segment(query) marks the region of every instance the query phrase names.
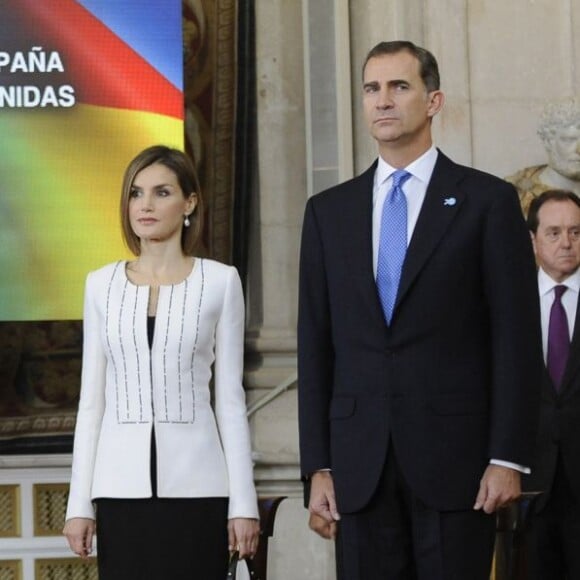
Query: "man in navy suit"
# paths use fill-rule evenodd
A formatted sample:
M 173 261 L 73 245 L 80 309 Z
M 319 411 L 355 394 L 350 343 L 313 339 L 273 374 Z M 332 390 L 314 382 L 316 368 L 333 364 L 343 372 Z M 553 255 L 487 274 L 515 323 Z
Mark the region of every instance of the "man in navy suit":
M 307 485 L 311 527 L 324 537 L 336 537 L 338 575 L 341 580 L 483 580 L 489 577 L 494 539 L 494 511 L 520 495 L 520 473 L 528 470 L 535 436 L 542 360 L 534 256 L 515 190 L 508 182 L 454 163 L 432 145 L 431 122 L 444 104 L 436 59 L 427 51 L 407 41 L 382 42 L 369 52 L 363 68 L 363 105 L 370 132 L 378 144 L 379 159 L 360 176 L 310 198 L 305 211 L 301 252 L 298 338 L 299 370 L 299 421 L 302 476 Z M 390 263 L 400 255 L 401 226 L 405 237 L 401 265 Z
M 578 303 L 580 287 L 580 200 L 573 192 L 561 190 L 548 190 L 532 201 L 527 218 L 538 265 L 538 277 L 544 357 L 546 363 L 542 388 L 537 453 L 532 464 L 532 474 L 523 478 L 524 490 L 544 492 L 536 502 L 526 546 L 529 559 L 528 574 L 529 580 L 572 580 L 580 577 L 580 329 Z M 564 326 L 562 338 L 558 338 L 557 330 L 554 326 L 558 301 L 562 308 Z

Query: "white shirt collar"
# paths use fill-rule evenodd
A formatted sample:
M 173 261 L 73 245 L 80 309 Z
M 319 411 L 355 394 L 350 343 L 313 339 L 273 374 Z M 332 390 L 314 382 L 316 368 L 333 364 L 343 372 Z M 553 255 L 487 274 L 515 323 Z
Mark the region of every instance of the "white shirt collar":
M 561 282 L 556 282 L 540 267 L 538 271 L 538 287 L 540 296 L 543 296 L 553 290 L 555 286 L 564 285 L 577 293 L 580 291 L 580 268 L 576 270 L 573 274 Z
M 426 184 L 429 182 L 437 160 L 438 152 L 433 144 L 427 151 L 418 158 L 409 164 L 405 169 L 414 177 Z M 387 163 L 383 158 L 379 156 L 377 168 L 375 174 L 375 187 L 381 184 L 397 170 Z

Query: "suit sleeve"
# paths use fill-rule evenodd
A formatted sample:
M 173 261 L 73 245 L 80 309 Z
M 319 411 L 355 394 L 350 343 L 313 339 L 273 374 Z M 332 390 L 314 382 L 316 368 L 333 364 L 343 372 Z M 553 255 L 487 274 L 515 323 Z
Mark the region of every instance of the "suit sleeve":
M 489 442 L 489 457 L 527 466 L 532 463 L 537 425 L 542 371 L 541 332 L 536 270 L 530 237 L 523 219 L 515 191 L 510 185 L 507 191 L 498 196 L 488 215 L 483 241 L 483 261 L 485 288 L 489 311 L 492 352 L 492 373 L 491 418 Z
M 334 358 L 330 311 L 330 302 L 324 257 L 324 246 L 312 198 L 307 204 L 304 218 L 300 257 L 299 302 L 298 321 L 298 366 L 299 432 L 302 477 L 306 478 L 317 469 L 332 468 L 329 439 L 329 407 L 332 393 Z
M 85 290 L 83 321 L 83 348 L 80 398 L 75 431 L 73 453 L 72 471 L 66 519 L 75 517 L 94 518 L 94 511 L 91 500 L 91 490 L 97 446 L 105 404 L 105 380 L 106 358 L 101 339 L 100 331 L 103 323 L 98 308 L 98 292 L 93 274 L 88 275 Z
M 226 460 L 229 480 L 229 518 L 244 517 L 258 519 L 257 499 L 253 479 L 253 470 L 249 427 L 246 412 L 245 394 L 242 383 L 243 371 L 244 331 L 244 304 L 241 283 L 236 270 L 232 267 L 228 271 L 223 305 L 216 330 L 215 391 L 216 417 Z

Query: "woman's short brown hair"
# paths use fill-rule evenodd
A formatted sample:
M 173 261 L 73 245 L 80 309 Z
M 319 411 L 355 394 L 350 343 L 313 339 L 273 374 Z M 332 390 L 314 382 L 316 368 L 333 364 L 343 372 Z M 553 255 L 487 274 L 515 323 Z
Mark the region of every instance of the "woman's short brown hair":
M 193 255 L 201 235 L 203 224 L 203 202 L 196 169 L 187 155 L 180 150 L 161 145 L 156 145 L 147 148 L 139 153 L 129 164 L 124 172 L 120 205 L 120 213 L 123 237 L 127 246 L 134 255 L 138 256 L 141 252 L 140 240 L 131 227 L 128 208 L 131 197 L 131 192 L 136 175 L 145 168 L 157 163 L 164 165 L 176 175 L 184 196 L 186 200 L 192 193 L 196 194 L 197 203 L 194 211 L 189 217 L 191 226 L 182 228 L 181 247 L 184 255 Z

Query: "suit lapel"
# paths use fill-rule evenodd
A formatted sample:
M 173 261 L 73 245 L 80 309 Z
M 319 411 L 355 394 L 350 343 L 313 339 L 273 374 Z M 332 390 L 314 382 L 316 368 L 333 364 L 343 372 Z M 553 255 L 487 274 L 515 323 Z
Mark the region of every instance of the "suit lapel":
M 454 219 L 464 200 L 464 194 L 458 189 L 457 184 L 461 177 L 461 168 L 440 152 L 430 181 L 427 188 L 426 195 L 409 246 L 403 268 L 400 285 L 395 308 L 403 301 L 414 281 Z
M 367 275 L 373 278 L 372 250 L 372 197 L 374 176 L 376 165 L 376 161 L 370 168 L 358 177 L 352 180 L 351 186 L 345 191 L 346 195 L 342 198 L 342 206 L 336 210 L 340 212 L 343 223 L 342 231 L 347 235 L 342 241 L 341 245 L 355 272 Z
M 369 307 L 371 318 L 384 326 L 384 317 L 378 294 L 374 275 L 373 262 L 372 235 L 372 202 L 374 178 L 377 163 L 375 162 L 368 170 L 353 180 L 340 211 L 345 222 L 344 233 L 344 244 L 341 244 L 346 259 L 361 294 L 360 299 L 361 303 Z
M 560 394 L 569 388 L 573 382 L 572 380 L 579 370 L 580 366 L 580 303 L 577 307 L 573 333 L 570 348 L 569 359 L 566 366 L 560 390 Z

